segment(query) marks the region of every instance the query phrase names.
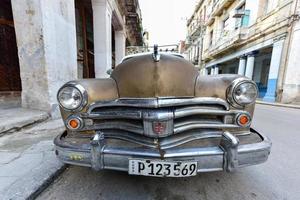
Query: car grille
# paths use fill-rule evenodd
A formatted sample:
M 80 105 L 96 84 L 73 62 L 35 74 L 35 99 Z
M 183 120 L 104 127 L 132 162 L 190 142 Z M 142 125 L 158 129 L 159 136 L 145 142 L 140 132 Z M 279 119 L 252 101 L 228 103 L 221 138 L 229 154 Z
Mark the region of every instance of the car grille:
M 87 119 L 94 121 L 91 123 L 86 123 L 85 130 L 92 130 L 90 129 L 108 131 L 115 130 L 119 132 L 127 132 L 145 135 L 152 137 L 164 137 L 168 135 L 180 133 L 193 130 L 210 128 L 212 129 L 233 128 L 240 127 L 235 124 L 235 116 L 239 113 L 236 111 L 230 111 L 228 105 L 224 100 L 216 98 L 201 98 L 163 99 L 154 98 L 152 99 L 120 99 L 113 101 L 108 101 L 96 102 L 89 107 L 88 112 Z M 154 133 L 152 126 L 153 122 L 166 122 L 166 131 L 161 134 Z

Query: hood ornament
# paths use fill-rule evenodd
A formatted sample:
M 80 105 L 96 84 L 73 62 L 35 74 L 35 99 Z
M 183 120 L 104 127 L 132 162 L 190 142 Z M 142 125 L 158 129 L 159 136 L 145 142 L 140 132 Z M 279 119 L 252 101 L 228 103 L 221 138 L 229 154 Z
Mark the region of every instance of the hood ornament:
M 154 50 L 152 55 L 155 62 L 159 62 L 160 60 L 160 54 L 158 52 L 158 46 L 156 43 L 154 46 Z

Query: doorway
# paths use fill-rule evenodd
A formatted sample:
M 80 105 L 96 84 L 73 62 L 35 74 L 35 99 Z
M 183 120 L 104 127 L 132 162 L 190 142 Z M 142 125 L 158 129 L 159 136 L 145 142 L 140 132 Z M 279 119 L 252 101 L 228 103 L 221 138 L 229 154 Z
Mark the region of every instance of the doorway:
M 93 27 L 93 13 L 92 9 L 91 0 L 75 0 L 75 8 L 76 24 L 77 46 L 77 52 L 78 74 L 78 78 L 95 78 L 94 59 L 94 50 Z
M 21 87 L 21 83 L 19 63 L 18 54 L 14 24 L 12 12 L 11 1 L 9 0 L 2 0 L 0 3 L 0 92 L 3 94 L 7 94 L 10 92 L 20 92 L 22 88 Z

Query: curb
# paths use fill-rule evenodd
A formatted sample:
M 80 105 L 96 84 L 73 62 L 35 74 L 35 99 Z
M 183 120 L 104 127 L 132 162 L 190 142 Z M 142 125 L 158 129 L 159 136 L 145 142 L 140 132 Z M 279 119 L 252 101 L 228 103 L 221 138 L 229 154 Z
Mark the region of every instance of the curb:
M 32 168 L 24 175 L 21 174 L 19 178 L 0 193 L 0 199 L 15 200 L 22 200 L 26 199 L 30 200 L 35 199 L 51 184 L 64 172 L 68 165 L 63 163 L 58 160 L 54 152 L 53 144 L 52 140 L 50 141 L 44 141 L 39 143 L 25 151 L 22 155 L 24 155 L 20 159 L 24 158 L 27 154 L 27 159 L 38 152 L 37 157 L 42 159 L 40 164 L 36 165 Z M 44 150 L 42 153 L 41 149 Z
M 40 123 L 41 123 L 49 119 L 50 117 L 48 113 L 41 113 L 32 117 L 23 117 L 24 119 L 19 120 L 15 122 L 8 122 L 8 123 L 4 125 L 0 125 L 0 137 L 6 134 L 13 133 L 17 131 L 19 131 L 25 128 L 28 128 Z M 8 108 L 7 111 L 10 111 Z M 29 115 L 31 114 L 30 112 Z M 25 110 L 24 112 L 26 112 Z
M 62 168 L 57 169 L 57 171 L 53 173 L 50 177 L 47 178 L 49 179 L 44 180 L 44 182 L 33 192 L 25 199 L 27 200 L 33 200 L 37 198 L 44 190 L 48 188 L 48 186 L 50 186 L 56 179 L 58 177 L 67 169 L 67 165 L 65 164 L 60 167 Z
M 279 107 L 284 107 L 289 108 L 300 109 L 300 105 L 291 104 L 275 103 L 260 101 L 256 101 L 257 104 L 267 105 Z

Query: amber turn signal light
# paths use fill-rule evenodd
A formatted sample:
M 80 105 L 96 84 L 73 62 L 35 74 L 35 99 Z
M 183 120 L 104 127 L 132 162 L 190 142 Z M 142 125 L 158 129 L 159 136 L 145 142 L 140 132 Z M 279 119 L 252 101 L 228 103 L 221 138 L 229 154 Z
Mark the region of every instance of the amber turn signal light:
M 245 114 L 240 114 L 242 115 L 239 115 L 237 119 L 237 123 L 241 126 L 248 126 L 250 123 L 250 116 L 249 116 Z
M 240 124 L 244 125 L 248 123 L 249 121 L 248 117 L 246 116 L 241 116 L 239 120 L 240 122 Z
M 81 120 L 77 118 L 70 118 L 68 121 L 67 125 L 69 129 L 77 129 L 81 127 Z

